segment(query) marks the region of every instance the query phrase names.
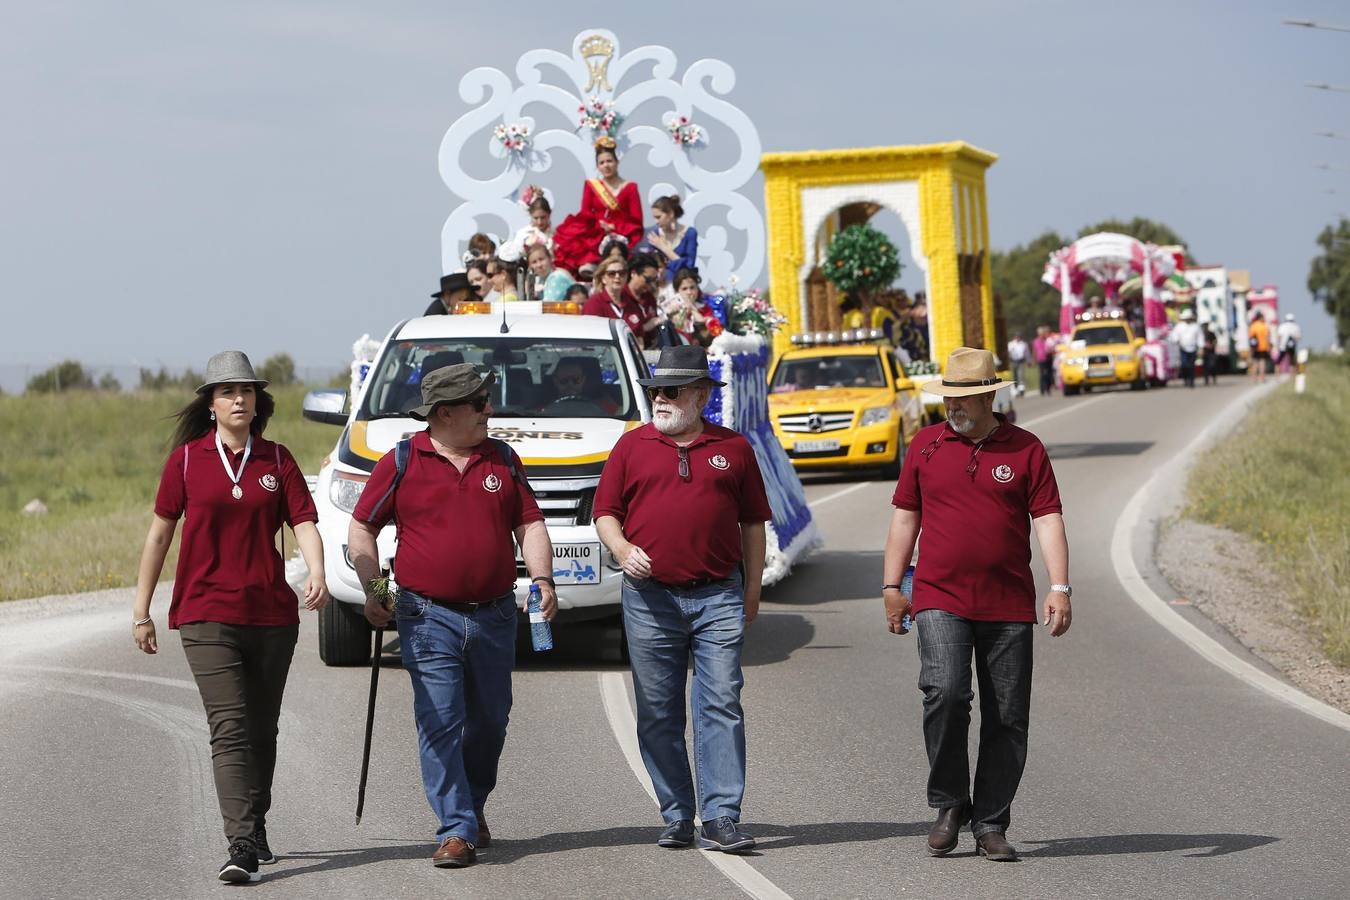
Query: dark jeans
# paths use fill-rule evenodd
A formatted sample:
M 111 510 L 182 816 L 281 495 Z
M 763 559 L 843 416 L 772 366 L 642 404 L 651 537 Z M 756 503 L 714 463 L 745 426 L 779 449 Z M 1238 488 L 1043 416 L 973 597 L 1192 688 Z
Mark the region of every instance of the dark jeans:
M 1190 388 L 1195 387 L 1195 367 L 1197 352 L 1192 351 L 1180 350 L 1180 365 L 1182 378 L 1185 385 Z
M 972 806 L 972 831 L 976 837 L 988 832 L 1007 832 L 1011 807 L 1026 762 L 1031 685 L 1033 624 L 1027 623 L 971 621 L 940 610 L 928 609 L 916 615 L 921 666 L 919 685 L 924 694 L 923 728 L 930 769 L 927 791 L 929 806 L 941 809 L 970 802 Z M 970 787 L 968 739 L 972 694 L 970 664 L 973 653 L 979 688 L 981 719 L 979 753 L 972 794 Z
M 1216 361 L 1215 352 L 1211 349 L 1206 349 L 1202 362 L 1203 368 L 1203 381 L 1206 386 L 1212 383 L 1217 383 L 1216 368 Z
M 1039 372 L 1039 393 L 1042 395 L 1050 395 L 1053 391 L 1055 379 L 1053 357 L 1044 361 L 1038 362 Z
M 271 804 L 279 718 L 285 685 L 298 635 L 298 625 L 270 626 L 233 625 L 211 622 L 182 624 L 180 631 L 184 651 L 201 696 L 209 724 L 215 786 L 227 840 L 231 842 L 250 837 L 257 828 L 263 827 Z

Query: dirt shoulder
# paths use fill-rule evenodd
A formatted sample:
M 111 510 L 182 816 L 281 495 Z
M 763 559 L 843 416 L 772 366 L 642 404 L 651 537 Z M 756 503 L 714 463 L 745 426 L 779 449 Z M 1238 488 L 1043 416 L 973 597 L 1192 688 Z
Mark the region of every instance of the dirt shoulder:
M 1342 711 L 1350 713 L 1350 672 L 1333 664 L 1321 651 L 1317 635 L 1296 609 L 1281 578 L 1265 563 L 1266 551 L 1259 542 L 1224 529 L 1186 519 L 1174 519 L 1164 524 L 1158 541 L 1156 563 L 1179 597 L 1185 598 L 1303 691 Z

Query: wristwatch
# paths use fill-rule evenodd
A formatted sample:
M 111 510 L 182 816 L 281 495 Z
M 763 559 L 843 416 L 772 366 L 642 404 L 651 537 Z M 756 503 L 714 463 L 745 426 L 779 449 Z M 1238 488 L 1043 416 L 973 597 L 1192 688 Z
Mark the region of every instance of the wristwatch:
M 1073 591 L 1071 586 L 1067 584 L 1051 584 L 1048 589 L 1052 592 L 1056 592 L 1064 594 L 1067 597 L 1071 599 Z

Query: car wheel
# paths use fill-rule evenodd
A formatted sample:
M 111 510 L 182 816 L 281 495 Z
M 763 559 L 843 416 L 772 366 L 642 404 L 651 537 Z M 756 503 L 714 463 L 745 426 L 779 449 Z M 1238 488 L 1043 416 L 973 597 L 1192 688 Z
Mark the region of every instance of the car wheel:
M 357 608 L 333 598 L 319 613 L 318 637 L 320 658 L 327 666 L 354 666 L 369 663 L 371 654 L 371 626 Z
M 1064 385 L 1063 390 L 1065 396 L 1075 396 L 1079 394 L 1082 386 L 1074 385 Z
M 1130 383 L 1130 390 L 1135 391 L 1142 391 L 1146 389 L 1147 383 L 1145 379 L 1141 376 Z
M 880 471 L 880 477 L 884 480 L 892 481 L 898 479 L 903 463 L 905 450 L 905 446 L 902 439 L 897 439 L 897 450 L 894 458 L 891 462 L 884 465 Z

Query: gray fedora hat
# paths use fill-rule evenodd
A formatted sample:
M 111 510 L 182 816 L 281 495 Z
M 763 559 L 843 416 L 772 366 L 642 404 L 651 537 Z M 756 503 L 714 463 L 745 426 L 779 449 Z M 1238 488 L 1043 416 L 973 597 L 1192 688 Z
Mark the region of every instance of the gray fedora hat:
M 662 349 L 651 378 L 637 380 L 645 387 L 659 387 L 687 385 L 702 379 L 707 379 L 717 386 L 725 386 L 724 382 L 714 379 L 710 373 L 706 351 L 703 347 L 695 345 L 677 345 Z
M 471 363 L 458 363 L 425 373 L 421 383 L 423 404 L 408 411 L 408 415 L 424 422 L 438 405 L 462 400 L 476 394 L 482 387 L 495 383 L 495 373 L 480 374 Z
M 227 350 L 214 355 L 209 359 L 204 376 L 204 382 L 197 388 L 197 392 L 201 393 L 218 384 L 235 383 L 253 383 L 259 388 L 264 388 L 270 383 L 266 380 L 258 378 L 248 357 L 244 352 L 236 350 Z

